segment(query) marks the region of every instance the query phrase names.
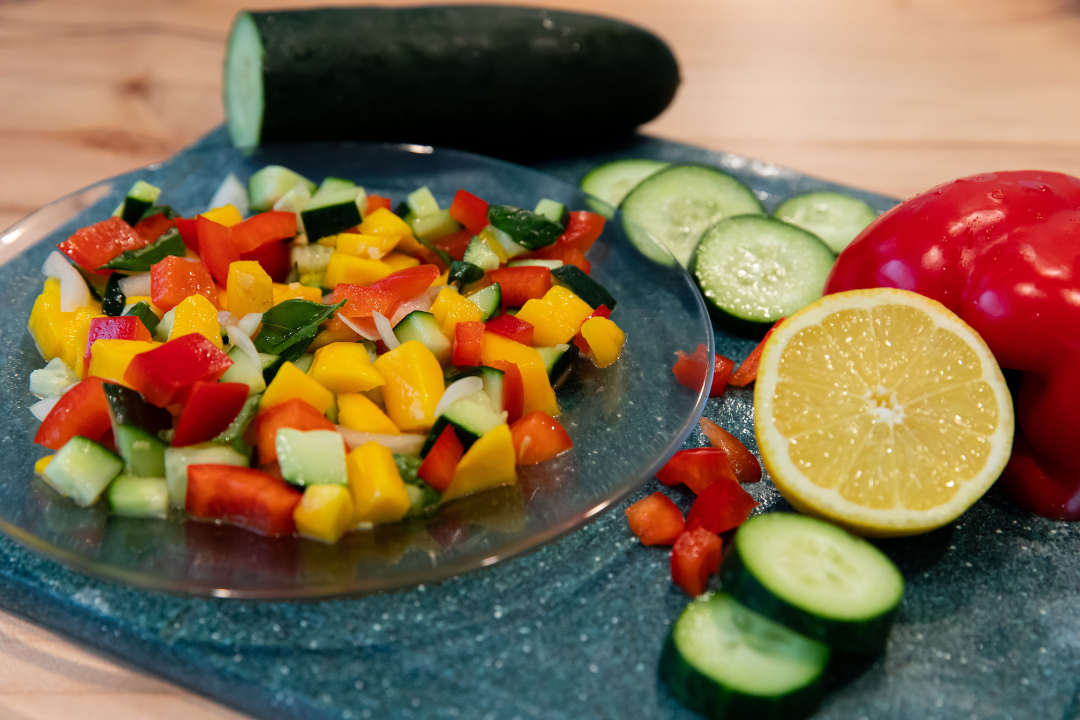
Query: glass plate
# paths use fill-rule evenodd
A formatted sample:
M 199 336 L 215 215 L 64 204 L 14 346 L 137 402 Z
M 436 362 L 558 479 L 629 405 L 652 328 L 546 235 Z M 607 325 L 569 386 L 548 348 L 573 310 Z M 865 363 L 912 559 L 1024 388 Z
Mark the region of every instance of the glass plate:
M 704 304 L 685 270 L 652 264 L 629 243 L 618 220 L 610 222 L 589 255 L 593 276 L 619 300 L 614 318 L 628 335 L 621 360 L 603 371 L 581 358 L 558 393 L 563 423 L 575 443 L 573 451 L 543 465 L 519 468 L 519 484 L 452 501 L 430 516 L 347 535 L 335 546 L 297 538 L 266 538 L 236 528 L 181 519 L 155 520 L 109 517 L 101 502 L 90 508 L 77 507 L 33 475 L 33 462 L 47 452 L 31 442 L 38 424 L 27 408 L 36 400 L 28 391 L 28 374 L 43 364 L 25 325 L 42 283 L 41 266 L 48 253 L 74 230 L 107 217 L 137 178 L 162 188 L 162 200 L 187 217 L 202 210 L 230 171 L 243 179 L 267 164 L 282 164 L 318 181 L 327 175 L 351 178 L 371 192 L 402 200 L 405 193 L 426 184 L 445 208 L 460 187 L 493 202 L 532 207 L 540 197 L 553 198 L 575 211 L 589 208 L 581 190 L 540 172 L 472 154 L 407 145 L 327 144 L 277 147 L 246 154 L 226 147 L 185 153 L 171 160 L 98 183 L 42 208 L 0 235 L 0 302 L 6 311 L 0 321 L 0 353 L 5 371 L 0 382 L 0 446 L 5 463 L 0 475 L 0 530 L 37 552 L 82 572 L 151 589 L 220 596 L 287 598 L 378 591 L 428 582 L 492 564 L 541 545 L 585 523 L 641 485 L 682 445 L 703 409 L 707 394 L 678 385 L 671 370 L 675 349 L 713 348 L 712 330 Z

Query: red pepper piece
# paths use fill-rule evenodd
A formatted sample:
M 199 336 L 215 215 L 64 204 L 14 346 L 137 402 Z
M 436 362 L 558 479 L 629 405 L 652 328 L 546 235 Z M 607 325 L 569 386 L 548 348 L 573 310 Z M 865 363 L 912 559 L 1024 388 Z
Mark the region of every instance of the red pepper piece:
M 392 292 L 403 301 L 409 300 L 428 290 L 441 274 L 436 265 L 424 264 L 395 272 L 383 279 L 369 285 L 370 288 Z
M 108 270 L 98 272 L 98 269 L 123 252 L 142 248 L 150 242 L 134 231 L 131 226 L 117 216 L 78 230 L 66 240 L 58 245 L 58 249 L 85 270 L 91 273 L 104 276 L 112 273 Z
M 170 341 L 155 349 L 136 355 L 129 365 L 124 380 L 154 405 L 165 407 L 181 400 L 183 395 L 197 381 L 215 382 L 232 365 L 232 360 L 201 334 L 193 333 Z
M 527 346 L 532 347 L 533 338 L 535 329 L 533 325 L 510 315 L 500 315 L 486 322 L 486 330 Z
M 317 430 L 336 430 L 335 426 L 326 417 L 310 404 L 298 398 L 294 398 L 274 406 L 258 414 L 254 423 L 260 465 L 276 462 L 277 458 L 275 442 L 278 428 L 291 428 L 304 431 Z
M 591 354 L 591 348 L 586 340 L 579 332 L 575 337 L 573 341 L 583 355 L 587 356 Z M 602 317 L 609 320 L 612 311 L 604 305 L 599 305 L 587 319 L 595 317 Z M 700 383 L 697 384 L 700 388 Z
M 766 343 L 784 318 L 781 318 L 770 328 L 760 342 L 738 368 L 729 375 L 728 384 L 737 387 L 743 387 L 755 381 L 762 351 Z
M 672 486 L 683 483 L 695 493 L 700 495 L 705 489 L 716 483 L 728 480 L 738 482 L 725 451 L 715 448 L 693 448 L 678 451 L 655 476 L 665 485 Z
M 710 532 L 719 534 L 736 528 L 744 523 L 758 503 L 734 480 L 724 480 L 713 484 L 702 491 L 695 500 L 687 516 L 686 522 L 689 528 L 702 527 Z
M 695 391 L 702 387 L 707 369 L 707 348 L 701 343 L 691 355 L 687 355 L 681 351 L 676 351 L 677 360 L 672 370 L 678 382 Z M 710 387 L 709 397 L 719 397 L 723 395 L 730 378 L 734 364 L 730 359 L 718 354 L 714 354 L 714 366 L 712 383 Z
M 151 267 L 151 295 L 153 304 L 164 311 L 170 310 L 191 295 L 200 294 L 209 299 L 217 307 L 217 292 L 214 281 L 205 265 L 199 259 L 168 256 Z
M 401 302 L 401 298 L 396 293 L 371 286 L 367 286 L 351 284 L 337 284 L 328 303 L 333 304 L 345 300 L 349 301 L 339 311 L 344 317 L 351 318 L 372 317 L 374 312 L 379 312 L 389 319 Z
M 518 465 L 536 464 L 545 462 L 572 448 L 574 443 L 559 422 L 548 414 L 541 411 L 534 411 L 515 422 L 510 427 Z
M 759 482 L 762 473 L 760 463 L 754 455 L 744 444 L 717 424 L 702 416 L 699 420 L 699 425 L 712 446 L 721 450 L 725 453 L 738 482 L 743 483 Z
M 280 211 L 268 211 L 254 215 L 231 228 L 231 238 L 233 246 L 241 254 L 253 251 L 265 244 L 292 238 L 297 234 L 296 214 L 292 212 Z
M 169 229 L 176 226 L 175 220 L 169 218 L 162 212 L 140 220 L 133 229 L 138 235 L 149 243 L 157 240 Z
M 637 536 L 643 545 L 673 545 L 685 529 L 685 522 L 681 511 L 667 496 L 660 492 L 656 492 L 626 508 L 626 513 L 631 531 Z
M 492 282 L 500 285 L 503 307 L 521 307 L 527 300 L 542 298 L 547 291 L 552 288 L 552 276 L 549 268 L 536 266 L 520 266 L 496 269 L 488 272 L 488 276 Z
M 58 450 L 72 438 L 77 435 L 99 442 L 106 433 L 111 430 L 111 420 L 108 403 L 103 388 L 103 383 L 99 378 L 91 377 L 84 380 L 63 394 L 45 418 L 35 434 L 34 442 L 53 450 Z
M 720 568 L 722 540 L 716 535 L 700 527 L 685 531 L 675 542 L 671 558 L 671 570 L 673 583 L 693 597 L 700 595 L 705 591 L 708 577 Z
M 249 387 L 246 383 L 224 383 L 199 381 L 193 384 L 185 402 L 175 428 L 171 445 L 175 447 L 187 446 L 211 440 L 225 430 L 241 411 L 248 397 Z
M 186 247 L 193 252 L 198 253 L 199 249 L 197 223 L 197 218 L 186 219 L 178 217 L 175 221 L 177 228 Z
M 522 376 L 517 365 L 505 360 L 492 361 L 491 367 L 504 371 L 503 390 L 503 410 L 507 412 L 507 422 L 511 425 L 519 420 L 522 416 L 524 404 L 524 385 Z
M 543 259 L 561 259 L 567 263 L 563 253 L 571 249 L 576 250 L 584 256 L 602 233 L 606 220 L 602 215 L 584 211 L 569 212 L 569 219 L 566 230 L 553 244 L 532 253 L 528 257 Z
M 364 213 L 365 216 L 369 215 L 379 209 L 392 210 L 392 202 L 391 198 L 375 195 L 368 195 L 367 202 Z
M 229 267 L 232 262 L 240 261 L 240 253 L 234 242 L 232 228 L 219 224 L 201 215 L 197 219 L 197 226 L 199 241 L 199 254 L 214 280 L 223 287 L 227 285 Z
M 484 323 L 471 321 L 457 323 L 453 345 L 452 364 L 462 366 L 479 366 L 481 362 L 481 350 L 484 331 Z
M 258 470 L 228 465 L 205 464 L 188 466 L 186 509 L 193 517 L 220 520 L 269 536 L 293 534 L 296 529 L 292 514 L 303 496 L 300 492 L 280 480 Z
M 241 253 L 240 261 L 257 261 L 263 269 L 271 278 L 275 282 L 284 282 L 291 269 L 291 256 L 288 241 L 272 242 L 263 245 L 249 252 Z
M 488 224 L 488 203 L 476 196 L 462 189 L 456 193 L 448 212 L 452 218 L 466 227 L 472 235 L 479 234 Z
M 468 246 L 474 236 L 473 232 L 469 230 L 461 230 L 463 231 L 454 232 L 431 241 L 433 246 L 448 253 L 454 260 L 462 260 Z
M 86 348 L 84 356 L 84 367 L 89 368 L 91 357 L 91 349 L 95 340 L 114 339 L 150 341 L 152 337 L 141 320 L 135 316 L 113 317 L 93 318 L 90 322 Z
M 464 448 L 452 426 L 448 424 L 444 428 L 417 471 L 417 475 L 435 489 L 442 493 L 450 484 L 459 462 L 464 452 Z

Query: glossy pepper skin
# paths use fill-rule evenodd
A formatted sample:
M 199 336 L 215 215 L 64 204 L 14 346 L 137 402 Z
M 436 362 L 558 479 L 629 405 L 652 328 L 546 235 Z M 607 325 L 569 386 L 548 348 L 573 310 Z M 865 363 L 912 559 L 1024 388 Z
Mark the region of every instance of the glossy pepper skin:
M 911 290 L 940 301 L 974 328 L 985 340 L 1002 367 L 1021 372 L 1015 396 L 1018 429 L 1012 459 L 1003 476 L 1004 485 L 1019 502 L 1040 515 L 1062 519 L 1080 519 L 1080 456 L 1074 452 L 1075 439 L 1080 435 L 1080 415 L 1075 408 L 1080 395 L 1080 291 L 1080 179 L 1054 172 L 1018 171 L 978 175 L 946 183 L 905 201 L 876 220 L 840 255 L 825 286 L 825 293 L 880 286 Z

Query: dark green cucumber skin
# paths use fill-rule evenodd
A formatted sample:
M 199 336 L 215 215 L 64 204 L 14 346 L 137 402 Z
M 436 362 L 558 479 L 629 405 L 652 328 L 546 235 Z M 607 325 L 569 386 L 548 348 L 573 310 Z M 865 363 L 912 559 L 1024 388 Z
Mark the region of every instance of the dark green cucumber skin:
M 610 310 L 614 310 L 617 302 L 613 296 L 605 288 L 576 266 L 572 265 L 564 265 L 551 271 L 555 279 L 574 293 L 582 300 L 595 309 L 602 305 L 606 306 Z
M 815 681 L 784 696 L 770 698 L 747 695 L 726 690 L 687 663 L 676 648 L 672 632 L 668 633 L 659 662 L 659 676 L 674 696 L 687 707 L 712 720 L 797 720 L 810 716 L 821 702 L 826 689 L 827 673 L 823 673 Z
M 420 457 L 425 458 L 432 448 L 447 425 L 451 425 L 455 432 L 465 451 L 466 451 L 480 438 L 476 434 L 449 420 L 444 416 L 440 416 L 435 422 L 420 452 Z
M 509 152 L 554 150 L 627 132 L 659 115 L 672 100 L 680 80 L 677 62 L 665 42 L 643 29 L 610 18 L 522 7 L 464 5 L 402 8 L 358 7 L 251 13 L 262 40 L 265 55 L 263 77 L 265 105 L 261 141 L 364 140 L 416 142 Z
M 125 222 L 132 226 L 136 225 L 140 221 L 144 214 L 153 204 L 149 202 L 128 196 L 125 198 L 123 211 L 121 217 Z
M 103 385 L 113 424 L 118 425 L 129 425 L 155 436 L 161 431 L 172 429 L 172 417 L 168 411 L 150 404 L 137 391 L 108 382 Z
M 863 621 L 847 621 L 822 618 L 788 603 L 765 588 L 747 568 L 741 559 L 736 538 L 735 548 L 725 556 L 720 572 L 723 589 L 750 609 L 812 639 L 830 645 L 835 652 L 861 656 L 874 656 L 884 651 L 899 605 L 883 615 Z
M 302 212 L 303 223 L 308 236 L 309 241 L 313 242 L 323 237 L 335 235 L 360 224 L 361 218 L 359 210 L 355 203 L 341 204 L 309 209 Z
M 478 281 L 483 278 L 485 273 L 483 269 L 476 265 L 465 261 L 455 261 L 451 262 L 449 269 L 448 282 L 460 282 L 462 287 Z

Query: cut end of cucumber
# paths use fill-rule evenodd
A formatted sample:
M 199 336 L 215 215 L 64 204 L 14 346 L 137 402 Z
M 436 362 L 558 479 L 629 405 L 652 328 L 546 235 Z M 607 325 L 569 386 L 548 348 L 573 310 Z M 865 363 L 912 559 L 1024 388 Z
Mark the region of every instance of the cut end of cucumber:
M 263 80 L 264 49 L 259 31 L 253 18 L 248 12 L 241 12 L 237 16 L 230 33 L 226 52 L 224 86 L 224 103 L 228 129 L 234 146 L 244 148 L 256 147 L 260 143 L 265 104 Z
M 801 228 L 818 236 L 838 255 L 871 223 L 877 218 L 877 211 L 865 202 L 852 196 L 831 192 L 813 192 L 793 197 L 781 204 L 774 212 L 773 217 Z

